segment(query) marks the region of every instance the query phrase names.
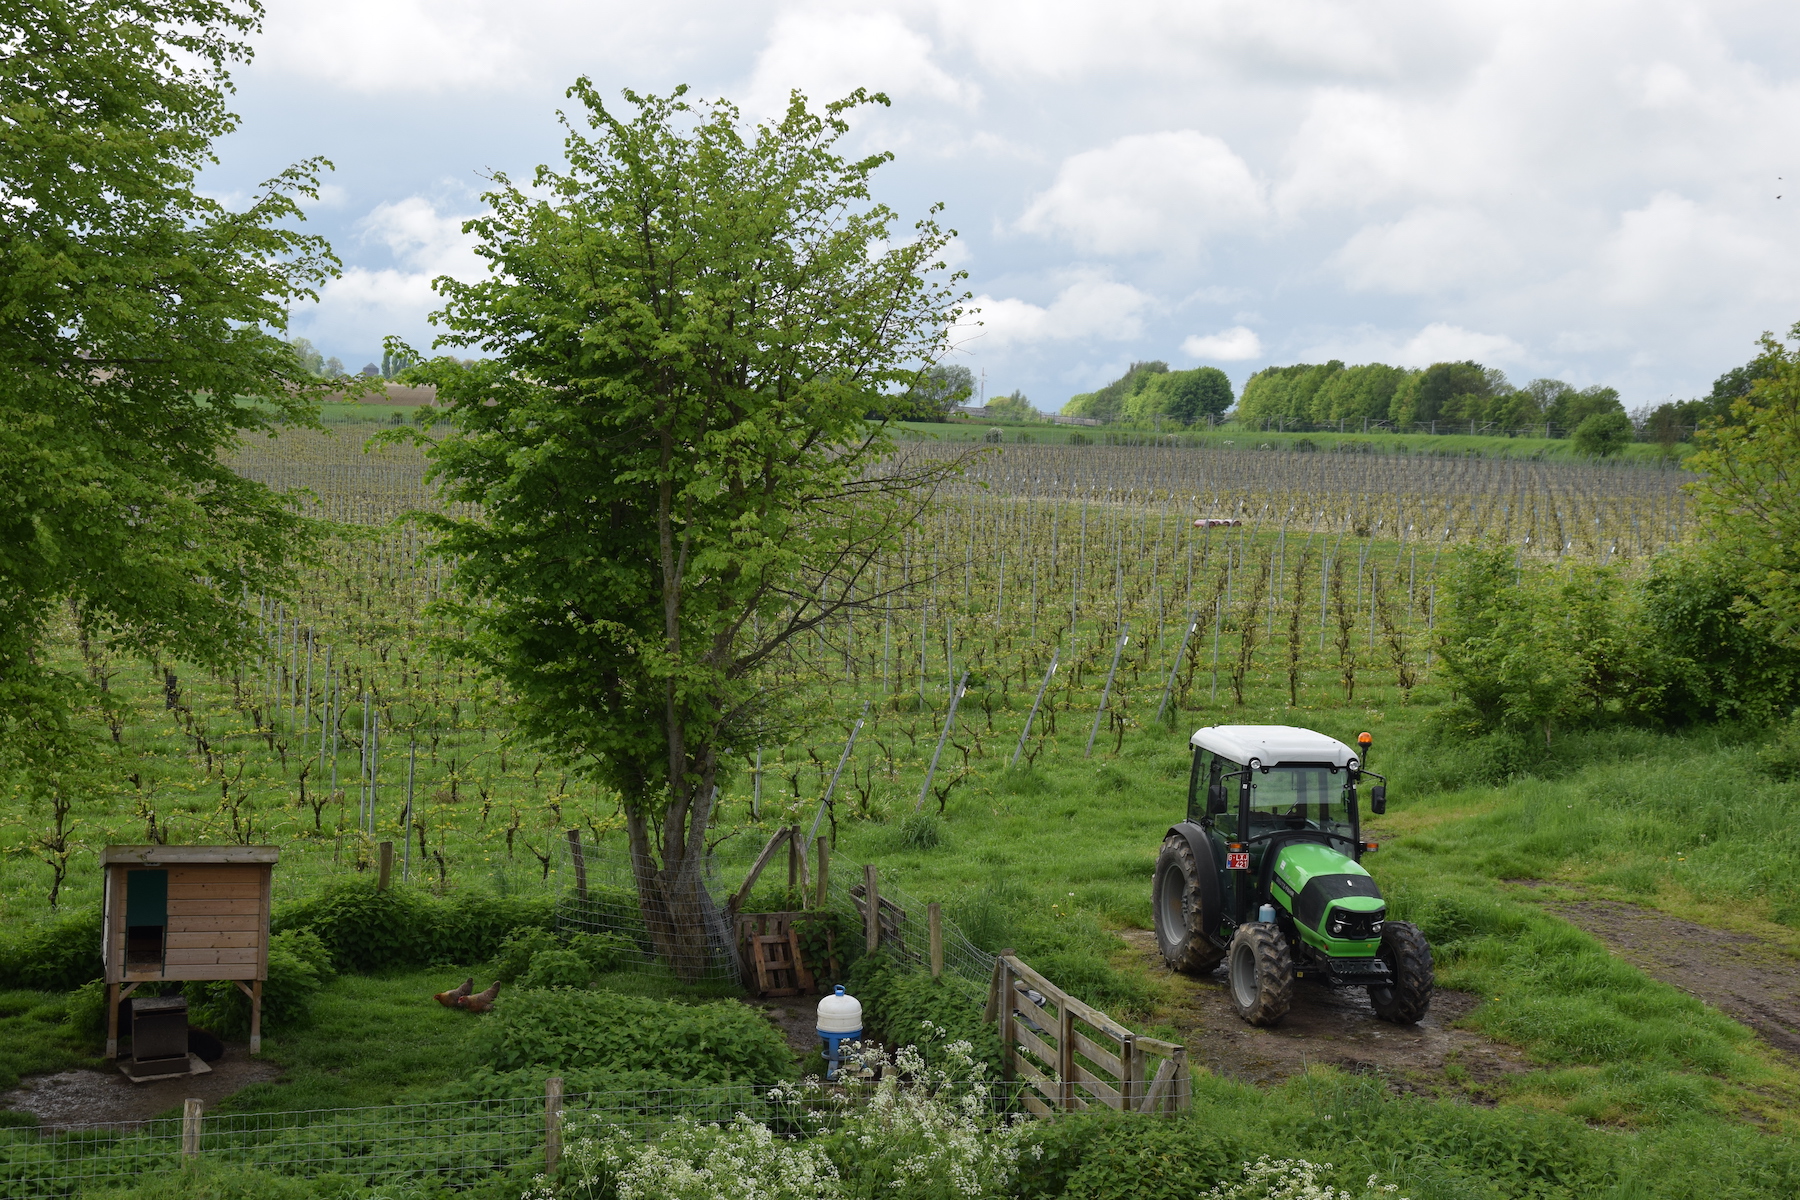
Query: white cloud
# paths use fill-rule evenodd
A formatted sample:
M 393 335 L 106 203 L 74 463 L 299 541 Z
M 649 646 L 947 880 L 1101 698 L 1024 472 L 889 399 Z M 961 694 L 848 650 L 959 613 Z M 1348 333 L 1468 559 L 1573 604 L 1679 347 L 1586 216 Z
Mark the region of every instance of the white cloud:
M 1470 207 L 1431 207 L 1418 207 L 1393 223 L 1366 226 L 1349 239 L 1331 260 L 1353 289 L 1429 295 L 1465 284 L 1492 284 L 1515 269 L 1519 258 L 1502 231 L 1489 217 Z
M 1238 362 L 1258 358 L 1264 352 L 1261 340 L 1254 331 L 1241 325 L 1214 334 L 1189 336 L 1181 343 L 1182 352 L 1192 358 L 1211 361 Z
M 1021 345 L 1057 341 L 1079 341 L 1092 338 L 1127 341 L 1143 335 L 1143 314 L 1153 299 L 1135 287 L 1088 274 L 1066 285 L 1047 307 L 1016 298 L 977 297 L 971 305 L 979 310 L 980 330 L 964 333 L 958 344 L 980 352 L 995 351 Z
M 1298 353 L 1294 361 L 1323 362 L 1336 358 L 1350 364 L 1380 362 L 1407 367 L 1423 367 L 1438 362 L 1472 359 L 1492 365 L 1528 365 L 1533 359 L 1525 347 L 1505 334 L 1481 332 L 1446 322 L 1432 322 L 1411 335 L 1366 325 L 1321 338 Z
M 358 93 L 435 92 L 471 87 L 505 86 L 525 75 L 528 55 L 515 36 L 518 25 L 501 6 L 466 0 L 279 0 L 271 5 L 258 55 L 275 70 L 315 79 Z
M 894 100 L 931 99 L 969 108 L 979 100 L 980 90 L 975 85 L 955 79 L 934 61 L 931 41 L 893 13 L 849 10 L 835 7 L 785 13 L 777 18 L 751 76 L 747 106 L 754 113 L 776 115 L 785 109 L 791 89 L 799 88 L 816 105 L 841 98 L 858 87 L 885 92 Z
M 1251 226 L 1265 214 L 1263 188 L 1245 163 L 1221 139 L 1192 129 L 1123 137 L 1105 147 L 1080 153 L 1065 160 L 1050 188 L 1035 197 L 1017 224 L 1027 232 L 1064 236 L 1083 251 L 1104 254 L 1126 254 L 1194 248 L 1213 236 Z
M 321 288 L 318 304 L 295 314 L 295 329 L 321 345 L 373 348 L 387 335 L 402 335 L 422 349 L 429 341 L 427 314 L 441 303 L 431 284 L 441 274 L 472 281 L 485 273 L 485 263 L 473 253 L 474 237 L 461 232 L 464 216 L 440 214 L 435 203 L 415 195 L 399 202 L 379 204 L 360 223 L 363 242 L 384 244 L 397 266 L 375 268 L 355 264 Z

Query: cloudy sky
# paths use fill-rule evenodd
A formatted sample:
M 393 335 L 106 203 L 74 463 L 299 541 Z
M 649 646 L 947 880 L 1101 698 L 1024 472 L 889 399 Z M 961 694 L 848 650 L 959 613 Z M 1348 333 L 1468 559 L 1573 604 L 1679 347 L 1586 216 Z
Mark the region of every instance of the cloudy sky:
M 208 189 L 240 196 L 291 161 L 322 153 L 337 164 L 311 225 L 331 238 L 347 269 L 294 328 L 353 369 L 376 357 L 385 333 L 429 343 L 432 276 L 478 272 L 459 221 L 478 210 L 486 170 L 522 175 L 560 154 L 555 112 L 571 79 L 585 72 L 608 94 L 684 84 L 766 115 L 795 87 L 823 100 L 863 85 L 888 92 L 894 107 L 859 119 L 852 148 L 894 150 L 877 192 L 908 219 L 942 199 L 982 315 L 957 352 L 995 395 L 1019 389 L 1047 410 L 1116 376 L 1133 359 L 1222 366 L 1238 383 L 1264 365 L 1330 359 L 1418 364 L 1472 356 L 1522 382 L 1542 375 L 1619 387 L 1629 407 L 1704 393 L 1716 375 L 1751 356 L 1756 335 L 1800 321 L 1800 6 L 1745 0 L 1482 0 L 1257 0 L 814 3 L 573 0 L 272 0 L 254 63 L 237 73 L 242 130 L 223 143 Z

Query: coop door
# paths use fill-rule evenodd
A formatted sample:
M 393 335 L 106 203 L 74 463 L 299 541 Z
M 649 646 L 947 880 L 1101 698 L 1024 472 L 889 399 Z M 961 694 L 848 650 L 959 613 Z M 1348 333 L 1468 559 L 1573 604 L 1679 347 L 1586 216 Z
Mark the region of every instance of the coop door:
M 126 968 L 128 972 L 161 971 L 164 963 L 167 927 L 168 871 L 160 869 L 139 869 L 126 872 Z

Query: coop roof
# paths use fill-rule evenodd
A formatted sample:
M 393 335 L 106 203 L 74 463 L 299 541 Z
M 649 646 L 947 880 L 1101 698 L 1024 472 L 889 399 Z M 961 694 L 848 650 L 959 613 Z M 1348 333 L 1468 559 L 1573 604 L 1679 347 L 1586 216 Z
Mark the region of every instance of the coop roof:
M 268 845 L 192 845 L 178 846 L 156 845 L 113 845 L 102 849 L 101 865 L 126 864 L 149 866 L 205 864 L 273 864 L 279 859 L 280 847 Z
M 1283 763 L 1328 763 L 1342 768 L 1355 759 L 1355 751 L 1338 740 L 1307 729 L 1281 725 L 1223 725 L 1201 728 L 1192 735 L 1191 743 L 1240 764 L 1248 763 L 1253 757 L 1267 767 Z

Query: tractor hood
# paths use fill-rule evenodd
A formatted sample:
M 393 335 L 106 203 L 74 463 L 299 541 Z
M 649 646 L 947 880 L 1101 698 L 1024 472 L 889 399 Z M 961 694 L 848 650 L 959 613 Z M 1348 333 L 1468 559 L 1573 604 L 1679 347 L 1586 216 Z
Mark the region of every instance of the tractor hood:
M 1272 891 L 1280 903 L 1289 910 L 1304 940 L 1341 952 L 1359 952 L 1371 933 L 1379 940 L 1379 923 L 1385 915 L 1385 904 L 1376 883 L 1362 866 L 1347 855 L 1318 843 L 1294 842 L 1280 848 L 1272 877 Z M 1341 932 L 1332 931 L 1333 923 L 1345 926 Z

